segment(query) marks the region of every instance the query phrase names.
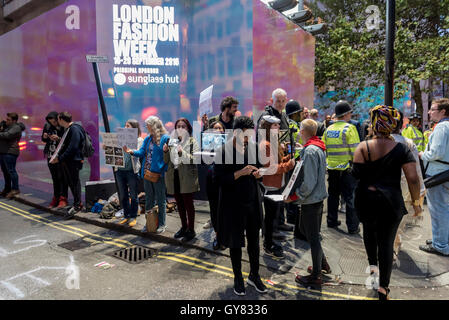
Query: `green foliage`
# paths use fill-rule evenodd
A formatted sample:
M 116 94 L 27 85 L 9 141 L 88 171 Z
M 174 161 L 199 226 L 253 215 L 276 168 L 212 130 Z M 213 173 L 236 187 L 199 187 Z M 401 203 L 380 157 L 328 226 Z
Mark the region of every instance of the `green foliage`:
M 315 83 L 322 95 L 330 91 L 335 91 L 334 100 L 344 97 L 350 100 L 356 99 L 365 87 L 376 87 L 384 85 L 385 73 L 385 23 L 386 9 L 385 1 L 349 0 L 336 1 L 332 0 L 320 0 L 322 6 L 310 5 L 315 17 L 321 17 L 330 26 L 327 34 L 317 36 L 316 51 Z M 449 83 L 449 0 L 396 0 L 396 7 L 395 76 L 395 98 L 402 97 L 409 89 L 410 85 L 421 80 L 438 79 Z M 370 5 L 377 5 L 380 10 L 380 23 L 378 29 L 368 30 L 366 22 L 370 14 L 364 11 Z M 349 90 L 355 92 L 351 97 L 346 96 Z

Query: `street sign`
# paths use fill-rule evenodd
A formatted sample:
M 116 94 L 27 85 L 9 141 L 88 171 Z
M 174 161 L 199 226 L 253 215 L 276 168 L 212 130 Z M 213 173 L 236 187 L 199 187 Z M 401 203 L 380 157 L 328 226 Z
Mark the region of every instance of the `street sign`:
M 90 63 L 95 63 L 93 62 L 100 63 L 109 63 L 108 56 L 89 55 L 88 55 L 86 55 L 87 62 Z

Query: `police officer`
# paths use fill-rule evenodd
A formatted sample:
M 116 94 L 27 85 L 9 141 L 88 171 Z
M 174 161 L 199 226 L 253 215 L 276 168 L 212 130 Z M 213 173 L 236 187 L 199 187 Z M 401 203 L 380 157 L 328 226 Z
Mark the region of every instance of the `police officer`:
M 342 194 L 346 204 L 346 222 L 349 234 L 355 234 L 360 233 L 359 222 L 354 209 L 354 192 L 356 185 L 356 179 L 351 175 L 351 170 L 354 152 L 360 141 L 359 135 L 356 127 L 348 121 L 351 119 L 353 109 L 347 101 L 341 100 L 335 106 L 336 121 L 326 129 L 322 139 L 326 145 L 326 151 L 328 175 L 328 205 L 327 226 L 330 228 L 337 228 L 341 223 L 338 219 L 338 207 L 340 194 Z
M 291 134 L 293 146 L 292 144 L 291 147 L 295 147 L 297 143 L 303 146 L 301 135 L 299 134 L 300 124 L 303 119 L 304 115 L 304 109 L 300 106 L 299 101 L 291 100 L 286 104 L 286 108 L 285 108 L 288 119 L 289 129 Z M 295 158 L 298 159 L 300 152 L 299 148 L 295 148 Z
M 425 151 L 425 138 L 423 134 L 419 128 L 421 121 L 422 118 L 420 114 L 416 113 L 414 113 L 409 117 L 410 121 L 409 125 L 401 132 L 403 136 L 412 140 L 416 146 L 419 152 L 421 152 Z
M 291 136 L 291 140 L 290 147 L 294 147 L 298 144 L 302 146 L 303 142 L 300 133 L 299 135 L 300 125 L 301 121 L 304 120 L 304 108 L 300 106 L 299 102 L 294 100 L 290 100 L 286 105 L 286 113 L 288 117 L 289 128 Z M 287 222 L 294 223 L 294 236 L 299 239 L 305 241 L 306 237 L 300 231 L 299 223 L 300 219 L 300 206 L 294 203 L 286 203 L 285 206 L 287 213 Z M 295 148 L 295 159 L 299 159 L 301 148 Z

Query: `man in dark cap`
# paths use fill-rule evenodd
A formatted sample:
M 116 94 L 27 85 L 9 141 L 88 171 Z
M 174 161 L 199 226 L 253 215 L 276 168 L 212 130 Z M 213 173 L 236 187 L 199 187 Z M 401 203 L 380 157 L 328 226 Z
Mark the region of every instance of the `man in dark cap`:
M 52 177 L 54 193 L 53 198 L 48 208 L 63 208 L 67 206 L 68 186 L 64 179 L 62 168 L 60 163 L 52 164 L 49 163 L 51 158 L 55 152 L 60 141 L 64 133 L 64 128 L 58 125 L 58 112 L 54 111 L 48 114 L 46 118 L 46 122 L 43 129 L 42 137 L 42 141 L 46 143 L 44 150 L 44 154 L 47 159 L 48 166 Z
M 359 135 L 356 127 L 349 122 L 351 118 L 353 109 L 347 101 L 339 100 L 335 107 L 336 121 L 326 129 L 322 139 L 326 145 L 326 152 L 328 175 L 328 207 L 327 224 L 329 228 L 337 228 L 341 223 L 338 219 L 338 207 L 340 194 L 342 194 L 346 204 L 346 223 L 349 234 L 356 234 L 360 232 L 359 225 L 359 221 L 355 213 L 354 206 L 354 192 L 356 185 L 356 179 L 352 176 L 351 170 L 355 149 L 360 142 Z

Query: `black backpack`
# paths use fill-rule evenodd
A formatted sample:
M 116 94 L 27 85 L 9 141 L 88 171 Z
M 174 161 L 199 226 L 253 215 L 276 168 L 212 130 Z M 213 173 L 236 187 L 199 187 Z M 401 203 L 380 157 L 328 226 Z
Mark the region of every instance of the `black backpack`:
M 93 148 L 92 140 L 90 136 L 84 129 L 81 125 L 78 125 L 81 129 L 84 135 L 84 141 L 82 147 L 82 154 L 84 158 L 88 158 L 94 155 L 95 151 L 94 146 Z

